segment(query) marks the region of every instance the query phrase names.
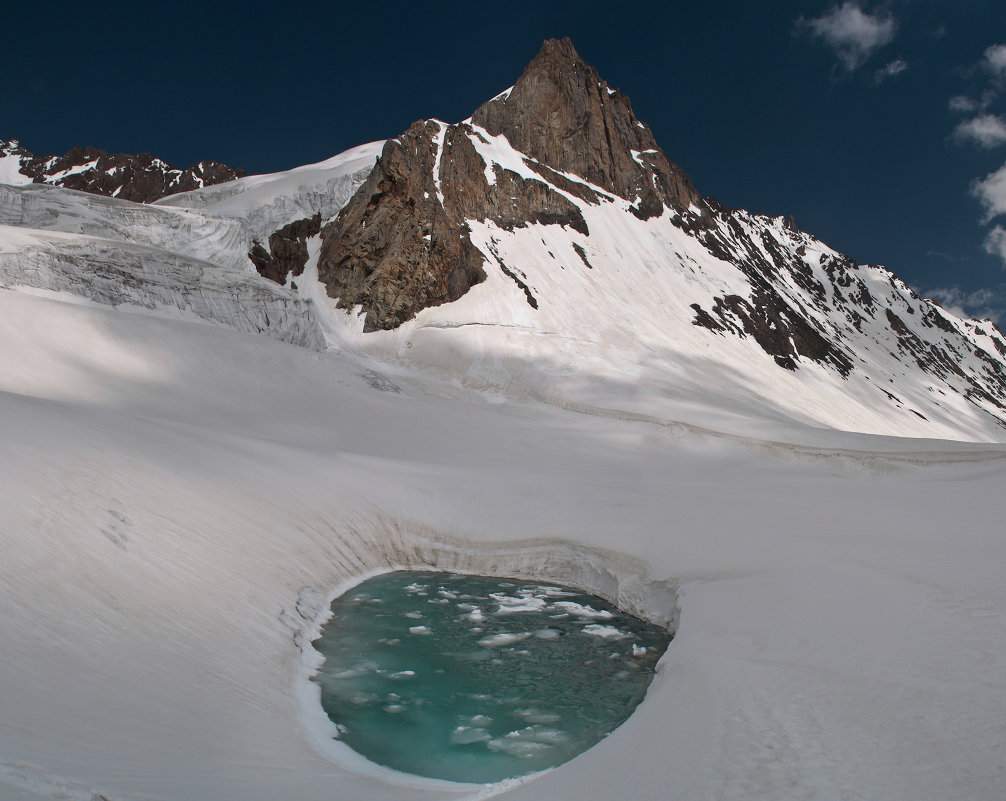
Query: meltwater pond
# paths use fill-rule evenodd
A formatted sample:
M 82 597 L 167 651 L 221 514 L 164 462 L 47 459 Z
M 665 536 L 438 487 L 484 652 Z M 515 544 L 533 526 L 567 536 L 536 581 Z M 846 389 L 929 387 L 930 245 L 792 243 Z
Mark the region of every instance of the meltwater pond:
M 596 743 L 626 719 L 643 698 L 657 662 L 671 640 L 668 631 L 622 612 L 602 599 L 567 587 L 508 579 L 437 572 L 398 571 L 368 579 L 332 603 L 333 616 L 313 645 L 326 658 L 317 676 L 324 710 L 339 729 L 341 740 L 372 761 L 405 772 L 449 780 L 484 783 L 534 772 L 563 763 Z

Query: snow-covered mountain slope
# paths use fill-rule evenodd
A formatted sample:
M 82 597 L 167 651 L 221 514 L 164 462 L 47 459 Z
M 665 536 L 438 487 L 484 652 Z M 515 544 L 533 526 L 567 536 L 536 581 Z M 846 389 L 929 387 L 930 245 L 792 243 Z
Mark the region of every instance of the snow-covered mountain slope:
M 750 419 L 897 435 L 998 441 L 1006 431 L 1006 339 L 993 323 L 961 320 L 924 300 L 884 268 L 857 264 L 783 220 L 732 210 L 699 196 L 681 169 L 668 161 L 622 94 L 608 87 L 565 40 L 545 45 L 512 89 L 489 101 L 464 123 L 420 122 L 386 145 L 373 172 L 331 225 L 324 228 L 316 271 L 336 305 L 361 316 L 360 341 L 373 353 L 459 379 L 471 388 L 538 397 L 603 412 L 647 415 L 740 432 L 750 428 Z M 612 410 L 605 399 L 614 383 L 630 386 Z
M 0 285 L 69 293 L 98 303 L 188 316 L 316 349 L 327 347 L 312 302 L 256 274 L 249 256 L 262 229 L 281 224 L 303 210 L 338 209 L 366 177 L 380 144 L 360 147 L 325 162 L 278 175 L 252 177 L 203 191 L 217 194 L 175 197 L 170 205 L 141 204 L 39 184 L 0 185 Z
M 376 375 L 339 352 L 323 354 L 232 331 L 6 291 L 0 293 L 0 438 L 0 798 L 141 801 L 382 801 L 501 797 L 534 801 L 608 801 L 613 798 L 720 799 L 727 801 L 872 797 L 892 801 L 1000 801 L 1006 793 L 1001 756 L 1006 739 L 1006 588 L 1000 576 L 1006 553 L 999 506 L 1006 454 L 997 446 L 833 434 L 838 449 L 768 448 L 642 421 L 614 419 L 464 392 L 419 374 Z M 672 582 L 681 613 L 675 638 L 642 705 L 626 723 L 580 758 L 517 787 L 470 788 L 418 781 L 355 761 L 332 740 L 305 678 L 305 645 L 327 597 L 360 574 L 401 564 L 573 580 L 629 604 L 639 600 L 640 561 L 651 579 Z
M 345 204 L 369 173 L 384 143 L 380 141 L 358 146 L 324 161 L 278 173 L 251 176 L 220 185 L 173 195 L 156 201 L 156 205 L 193 209 L 211 216 L 238 219 L 245 223 L 253 239 L 264 242 L 275 231 L 297 220 L 319 214 L 326 221 L 332 218 Z
M 91 193 L 146 203 L 166 195 L 229 181 L 244 175 L 244 171 L 213 161 L 201 161 L 185 169 L 174 167 L 148 153 L 136 155 L 111 154 L 96 148 L 75 148 L 61 156 L 39 156 L 27 150 L 16 140 L 0 141 L 0 184 L 19 185 L 34 183 L 43 183 Z

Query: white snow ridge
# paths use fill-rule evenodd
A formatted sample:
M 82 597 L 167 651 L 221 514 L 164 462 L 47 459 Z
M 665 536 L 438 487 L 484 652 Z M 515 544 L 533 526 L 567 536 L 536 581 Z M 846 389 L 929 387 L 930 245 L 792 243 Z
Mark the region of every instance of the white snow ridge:
M 622 197 L 585 202 L 560 175 L 554 189 L 581 211 L 590 234 L 543 222 L 508 228 L 468 219 L 471 241 L 486 257 L 486 279 L 455 301 L 424 309 L 397 329 L 364 334 L 359 309 L 341 310 L 318 281 L 319 237 L 306 242 L 309 259 L 295 286 L 269 282 L 246 259 L 251 243 L 311 213 L 329 222 L 367 177 L 380 148 L 371 144 L 309 168 L 226 183 L 145 205 L 40 185 L 0 187 L 0 800 L 85 799 L 180 801 L 372 801 L 505 798 L 515 801 L 870 799 L 1002 801 L 1006 796 L 1006 539 L 1002 532 L 1006 448 L 997 383 L 1006 344 L 994 325 L 938 312 L 882 268 L 847 264 L 849 284 L 836 296 L 838 253 L 776 218 L 667 209 L 644 222 Z M 583 621 L 584 636 L 619 638 L 597 610 L 548 597 L 548 582 L 580 586 L 675 632 L 645 699 L 623 726 L 568 764 L 523 780 L 483 787 L 409 777 L 364 761 L 337 739 L 308 677 L 317 664 L 312 646 L 334 596 L 369 575 L 395 568 L 451 570 L 540 581 L 538 594 L 503 596 L 468 619 L 527 612 L 548 603 Z M 772 259 L 782 252 L 773 287 L 849 355 L 849 373 L 802 355 L 792 369 L 781 365 L 736 321 L 755 284 L 737 264 Z M 543 180 L 505 139 L 472 130 L 472 144 L 486 163 Z M 488 745 L 503 752 L 531 751 L 556 734 L 529 711 L 528 728 Z M 457 743 L 482 743 L 490 735 L 474 721 L 454 732 Z M 429 629 L 404 626 L 397 648 L 408 648 Z M 536 310 L 500 262 L 515 270 L 539 304 Z M 850 314 L 864 286 L 874 313 Z M 724 330 L 696 324 L 696 305 Z M 486 637 L 486 649 L 515 641 Z

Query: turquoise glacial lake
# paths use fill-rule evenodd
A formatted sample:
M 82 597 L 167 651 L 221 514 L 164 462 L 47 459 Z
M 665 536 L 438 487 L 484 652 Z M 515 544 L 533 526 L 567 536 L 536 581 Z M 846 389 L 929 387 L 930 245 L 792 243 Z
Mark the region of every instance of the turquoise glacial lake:
M 313 645 L 325 658 L 317 676 L 323 709 L 340 730 L 339 739 L 375 763 L 412 774 L 462 782 L 488 783 L 553 768 L 589 748 L 626 720 L 643 698 L 671 637 L 666 630 L 623 612 L 601 598 L 556 584 L 437 572 L 398 571 L 365 580 L 332 603 L 333 616 Z

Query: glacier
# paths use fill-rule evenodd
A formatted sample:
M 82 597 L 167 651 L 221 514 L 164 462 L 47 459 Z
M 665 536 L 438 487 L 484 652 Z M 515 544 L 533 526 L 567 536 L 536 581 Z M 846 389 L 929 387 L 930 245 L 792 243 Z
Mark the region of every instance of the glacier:
M 296 172 L 247 178 L 144 205 L 40 186 L 0 186 L 0 515 L 0 797 L 186 801 L 272 801 L 276 799 L 592 799 L 629 798 L 999 800 L 1006 796 L 1006 593 L 1001 503 L 1006 447 L 995 417 L 959 391 L 965 379 L 916 371 L 881 325 L 842 330 L 859 361 L 849 377 L 809 360 L 785 371 L 749 339 L 728 339 L 693 323 L 691 304 L 746 290 L 746 278 L 699 243 L 670 211 L 644 222 L 627 213 L 628 202 L 578 203 L 591 234 L 536 223 L 511 230 L 471 220 L 472 240 L 488 258 L 487 278 L 459 300 L 424 310 L 396 330 L 364 334 L 359 310 L 339 310 L 317 280 L 318 237 L 295 287 L 259 277 L 245 258 L 251 243 L 324 202 L 328 220 L 361 184 L 381 147 L 378 142 Z M 569 581 L 676 631 L 645 701 L 621 728 L 566 765 L 523 780 L 478 787 L 420 779 L 373 766 L 339 743 L 308 682 L 329 600 L 360 579 L 399 566 Z M 743 213 L 736 224 L 809 259 L 818 272 L 835 251 L 777 220 Z M 905 321 L 927 308 L 883 268 L 861 267 L 856 276 Z M 927 341 L 960 335 L 994 353 L 1001 336 L 987 324 L 946 315 Z M 484 134 L 478 145 L 487 163 L 527 169 L 505 141 Z M 518 267 L 539 309 L 495 260 Z M 982 358 L 969 351 L 960 364 L 982 381 Z M 837 306 L 813 310 L 824 325 L 843 322 Z

